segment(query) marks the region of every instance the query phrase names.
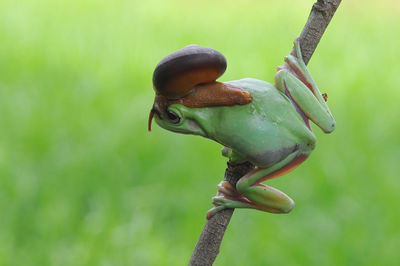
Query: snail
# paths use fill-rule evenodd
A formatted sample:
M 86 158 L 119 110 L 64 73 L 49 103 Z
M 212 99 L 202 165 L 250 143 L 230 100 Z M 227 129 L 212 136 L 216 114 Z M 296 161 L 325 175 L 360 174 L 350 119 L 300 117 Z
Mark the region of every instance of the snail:
M 231 84 L 215 81 L 225 72 L 227 65 L 224 55 L 217 50 L 196 45 L 189 45 L 163 58 L 157 65 L 153 74 L 153 87 L 156 93 L 155 100 L 149 116 L 148 128 L 151 132 L 151 124 L 154 114 L 170 120 L 174 118 L 167 110 L 168 106 L 178 103 L 188 107 L 195 108 L 218 106 L 246 105 L 252 101 L 252 96 L 245 90 Z

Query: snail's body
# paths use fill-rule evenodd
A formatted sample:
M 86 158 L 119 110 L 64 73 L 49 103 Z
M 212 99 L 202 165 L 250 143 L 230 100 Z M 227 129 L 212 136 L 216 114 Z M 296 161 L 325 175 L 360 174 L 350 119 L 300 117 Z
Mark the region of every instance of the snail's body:
M 227 208 L 252 208 L 275 213 L 287 213 L 293 208 L 294 202 L 284 193 L 260 183 L 261 182 L 284 174 L 293 169 L 307 158 L 314 148 L 316 139 L 309 124 L 309 119 L 318 125 L 323 131 L 328 133 L 334 130 L 335 122 L 323 97 L 316 86 L 301 57 L 299 44 L 295 42 L 298 57 L 290 56 L 285 58 L 286 64 L 280 68 L 275 77 L 275 85 L 255 79 L 245 79 L 217 84 L 213 81 L 198 85 L 190 89 L 178 90 L 182 97 L 178 99 L 162 95 L 162 90 L 155 102 L 151 115 L 156 114 L 155 119 L 158 125 L 168 130 L 180 133 L 199 135 L 213 140 L 224 145 L 223 154 L 235 162 L 249 161 L 256 165 L 256 169 L 243 176 L 238 182 L 235 188 L 225 181 L 218 185 L 218 195 L 212 199 L 215 206 L 208 213 L 208 219 L 218 211 Z M 211 88 L 223 93 L 217 93 L 218 97 L 205 97 L 207 101 L 199 95 Z M 169 84 L 169 91 L 174 83 L 172 78 Z M 182 84 L 181 80 L 182 74 L 178 80 Z M 229 88 L 226 94 L 225 89 Z

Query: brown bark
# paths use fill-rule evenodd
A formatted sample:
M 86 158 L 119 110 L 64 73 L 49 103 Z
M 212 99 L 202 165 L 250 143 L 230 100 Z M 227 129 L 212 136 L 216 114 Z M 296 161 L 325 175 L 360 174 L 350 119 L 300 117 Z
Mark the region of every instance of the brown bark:
M 318 0 L 313 6 L 310 14 L 305 26 L 299 37 L 303 59 L 306 65 L 307 65 L 317 46 L 336 10 L 341 2 L 341 0 Z M 294 48 L 290 54 L 295 54 Z
M 216 258 L 219 252 L 219 249 L 223 236 L 235 209 L 226 209 L 215 214 L 211 219 L 207 221 L 194 250 L 189 265 L 192 266 L 201 266 L 212 265 Z M 304 28 L 299 38 L 303 59 L 307 65 L 316 48 L 325 30 L 333 16 L 341 1 L 342 0 L 318 0 L 313 6 L 311 12 Z M 228 162 L 228 166 L 225 173 L 225 179 L 235 186 L 237 181 L 248 172 L 254 168 L 254 165 L 248 162 L 241 164 L 233 164 Z M 294 54 L 294 48 L 291 53 Z

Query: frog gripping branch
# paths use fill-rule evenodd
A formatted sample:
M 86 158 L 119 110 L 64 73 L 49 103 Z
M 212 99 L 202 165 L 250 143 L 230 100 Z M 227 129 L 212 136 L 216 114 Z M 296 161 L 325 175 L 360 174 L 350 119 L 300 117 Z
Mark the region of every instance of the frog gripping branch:
M 166 57 L 158 64 L 154 73 L 153 80 L 156 96 L 149 120 L 149 130 L 153 116 L 158 126 L 177 133 L 200 135 L 224 145 L 223 154 L 233 163 L 249 161 L 258 167 L 241 178 L 234 187 L 225 180 L 218 185 L 218 195 L 212 199 L 214 206 L 207 214 L 208 220 L 217 212 L 226 208 L 250 208 L 273 213 L 289 213 L 294 206 L 294 201 L 281 191 L 260 183 L 291 171 L 306 159 L 314 148 L 316 139 L 309 124 L 310 119 L 326 133 L 332 132 L 335 127 L 335 122 L 323 97 L 316 85 L 302 59 L 299 41 L 295 40 L 296 55 L 285 56 L 285 64 L 279 68 L 275 78 L 275 85 L 259 80 L 249 78 L 222 83 L 215 80 L 226 70 L 226 61 L 222 54 L 213 49 L 190 45 Z

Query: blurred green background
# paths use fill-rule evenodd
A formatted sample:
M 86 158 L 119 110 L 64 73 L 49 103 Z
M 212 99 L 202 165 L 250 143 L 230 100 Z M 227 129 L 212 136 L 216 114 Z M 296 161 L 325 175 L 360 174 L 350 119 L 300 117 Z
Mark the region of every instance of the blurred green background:
M 0 265 L 183 265 L 187 263 L 205 222 L 205 214 L 211 205 L 210 198 L 216 193 L 216 185 L 223 177 L 226 161 L 220 154 L 221 145 L 199 137 L 179 135 L 164 131 L 154 124 L 152 133 L 147 133 L 147 119 L 154 95 L 151 82 L 152 71 L 162 57 L 190 43 L 216 48 L 228 58 L 228 68 L 221 81 L 252 77 L 272 82 L 276 67 L 291 50 L 293 39 L 301 32 L 314 1 L 294 0 L 272 1 L 250 0 L 226 1 L 186 1 L 182 0 L 114 1 L 91 0 L 79 1 L 3 1 L 0 7 Z M 329 26 L 309 64 L 309 68 L 321 90 L 329 94 L 328 102 L 337 122 L 337 131 L 327 136 L 314 126 L 318 139 L 317 148 L 306 163 L 289 175 L 267 182 L 292 196 L 297 206 L 289 215 L 276 215 L 249 210 L 237 210 L 227 230 L 216 265 L 398 265 L 400 241 L 400 133 L 400 59 L 400 3 L 394 0 L 344 1 Z

